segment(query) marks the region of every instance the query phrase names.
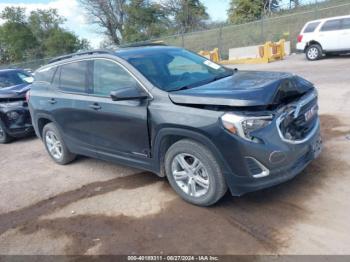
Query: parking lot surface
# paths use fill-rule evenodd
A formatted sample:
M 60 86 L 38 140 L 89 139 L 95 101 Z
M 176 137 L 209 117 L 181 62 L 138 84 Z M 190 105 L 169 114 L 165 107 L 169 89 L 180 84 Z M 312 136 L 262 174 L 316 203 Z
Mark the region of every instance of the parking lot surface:
M 264 65 L 238 65 L 238 69 L 285 71 L 296 73 L 315 83 L 319 91 L 320 109 L 324 149 L 319 159 L 315 160 L 303 173 L 291 181 L 272 188 L 238 197 L 227 195 L 214 207 L 202 208 L 185 203 L 172 191 L 166 180 L 147 172 L 83 157 L 68 166 L 60 166 L 51 161 L 40 140 L 34 137 L 19 140 L 7 145 L 0 145 L 0 254 L 226 254 L 350 254 L 350 111 L 350 57 L 333 57 L 310 63 L 301 55 L 294 55 L 282 61 Z

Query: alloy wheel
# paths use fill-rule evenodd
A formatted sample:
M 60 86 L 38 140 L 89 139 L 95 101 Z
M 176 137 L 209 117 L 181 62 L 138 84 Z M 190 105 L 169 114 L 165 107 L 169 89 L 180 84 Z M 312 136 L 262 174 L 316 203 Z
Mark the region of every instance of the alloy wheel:
M 182 153 L 175 156 L 172 162 L 172 175 L 175 181 L 179 188 L 188 195 L 192 197 L 200 197 L 204 195 L 208 192 L 210 184 L 208 173 L 204 165 L 199 159 L 192 155 L 186 153 Z
M 58 160 L 62 158 L 63 152 L 63 150 L 62 145 L 60 141 L 57 137 L 55 133 L 51 131 L 49 131 L 46 133 L 45 140 L 46 144 L 50 154 L 51 154 L 52 157 Z
M 319 50 L 315 47 L 311 47 L 308 51 L 308 57 L 313 60 L 317 59 L 319 55 Z

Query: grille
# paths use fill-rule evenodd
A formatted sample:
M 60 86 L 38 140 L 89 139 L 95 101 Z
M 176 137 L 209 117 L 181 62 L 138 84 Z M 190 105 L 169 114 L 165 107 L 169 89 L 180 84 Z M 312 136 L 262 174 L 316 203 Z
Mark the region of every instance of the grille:
M 310 132 L 317 123 L 317 112 L 318 108 L 317 103 L 317 98 L 314 98 L 309 102 L 301 107 L 299 111 L 298 115 L 295 119 L 294 113 L 297 111 L 295 110 L 290 111 L 282 120 L 279 126 L 281 132 L 284 138 L 291 140 L 301 140 L 305 138 Z M 310 119 L 306 119 L 305 114 L 311 110 L 313 107 L 316 112 Z

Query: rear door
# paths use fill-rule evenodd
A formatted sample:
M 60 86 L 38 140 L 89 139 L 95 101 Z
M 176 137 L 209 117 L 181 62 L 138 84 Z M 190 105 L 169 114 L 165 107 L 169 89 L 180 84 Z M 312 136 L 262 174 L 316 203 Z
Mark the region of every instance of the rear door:
M 89 88 L 89 70 L 91 70 L 92 61 L 85 60 L 83 61 L 72 62 L 60 66 L 56 72 L 53 82 L 53 91 L 48 99 L 50 111 L 59 128 L 68 147 L 72 152 L 90 155 L 94 153 L 91 136 L 90 111 L 88 98 Z
M 105 156 L 116 157 L 123 155 L 128 156 L 148 157 L 149 143 L 147 119 L 147 112 L 148 100 L 112 101 L 110 95 L 111 91 L 116 91 L 119 89 L 127 87 L 142 88 L 136 79 L 119 64 L 115 61 L 104 59 L 96 59 L 94 61 L 92 78 L 93 86 L 90 103 L 95 109 L 90 110 L 90 119 L 91 131 L 93 134 L 93 143 L 98 153 Z
M 317 40 L 319 41 L 324 51 L 335 51 L 339 50 L 340 47 L 339 42 L 339 36 L 341 29 L 341 19 L 332 19 L 324 22 L 320 29 Z
M 343 50 L 350 50 L 350 17 L 348 18 L 346 18 L 342 19 L 342 29 L 339 34 L 339 41 L 340 49 Z

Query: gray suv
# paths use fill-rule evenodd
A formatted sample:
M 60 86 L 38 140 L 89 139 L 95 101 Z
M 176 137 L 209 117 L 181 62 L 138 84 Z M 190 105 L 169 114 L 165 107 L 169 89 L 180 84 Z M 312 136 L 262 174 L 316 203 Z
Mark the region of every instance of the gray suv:
M 52 60 L 49 64 L 37 70 L 29 97 L 29 106 L 36 134 L 42 139 L 49 154 L 57 164 L 68 164 L 78 154 L 114 162 L 150 171 L 162 177 L 167 177 L 172 188 L 185 200 L 196 205 L 209 206 L 218 201 L 228 189 L 235 196 L 275 185 L 293 178 L 318 156 L 321 150 L 320 123 L 318 115 L 317 92 L 312 84 L 298 76 L 286 73 L 238 71 L 226 68 L 184 49 L 165 46 L 146 46 L 107 51 L 99 50 L 69 55 Z

